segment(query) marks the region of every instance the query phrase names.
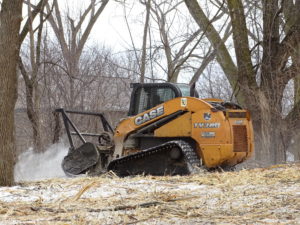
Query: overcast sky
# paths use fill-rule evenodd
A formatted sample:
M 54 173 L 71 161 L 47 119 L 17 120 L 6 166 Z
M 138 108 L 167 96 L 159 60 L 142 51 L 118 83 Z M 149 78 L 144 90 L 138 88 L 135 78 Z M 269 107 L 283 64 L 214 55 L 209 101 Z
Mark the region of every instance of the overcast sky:
M 131 45 L 130 35 L 129 34 L 124 15 L 124 8 L 121 4 L 114 1 L 110 1 L 99 18 L 95 26 L 92 31 L 91 36 L 91 42 L 95 42 L 99 44 L 104 44 L 111 47 L 115 52 L 124 50 L 125 49 L 132 48 Z M 142 44 L 142 32 L 143 30 L 141 22 L 144 20 L 143 15 L 144 7 L 136 1 L 130 0 L 127 4 L 126 11 L 129 15 L 128 19 L 129 25 L 131 29 L 132 34 L 137 45 Z M 139 4 L 134 4 L 134 7 L 132 8 L 134 2 Z

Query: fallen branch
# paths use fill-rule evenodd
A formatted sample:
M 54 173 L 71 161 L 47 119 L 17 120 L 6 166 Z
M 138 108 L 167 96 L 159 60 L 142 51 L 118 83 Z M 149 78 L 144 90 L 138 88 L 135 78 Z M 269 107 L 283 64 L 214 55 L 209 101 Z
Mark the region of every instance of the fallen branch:
M 168 204 L 166 203 L 181 201 L 193 199 L 201 197 L 202 196 L 188 196 L 184 197 L 172 199 L 171 199 L 163 201 L 153 201 L 132 205 L 117 206 L 112 208 L 100 209 L 84 209 L 88 212 L 95 212 L 112 211 L 131 210 L 133 210 L 139 208 L 147 208 L 152 206 L 161 205 Z M 66 210 L 61 209 L 57 209 L 46 207 L 31 207 L 29 208 L 33 211 L 37 211 L 44 210 L 53 213 L 69 213 L 75 211 L 72 209 L 64 209 Z M 77 199 L 89 188 L 94 185 L 94 182 L 86 186 L 76 195 L 75 199 Z
M 127 209 L 131 210 L 139 208 L 147 208 L 153 206 L 166 204 L 171 202 L 182 201 L 197 198 L 202 197 L 200 196 L 186 196 L 188 197 L 183 197 L 179 198 L 171 199 L 163 201 L 152 201 L 138 204 L 132 205 L 117 206 L 112 208 L 102 209 L 88 209 L 88 212 L 95 212 L 110 211 L 114 211 L 127 210 Z

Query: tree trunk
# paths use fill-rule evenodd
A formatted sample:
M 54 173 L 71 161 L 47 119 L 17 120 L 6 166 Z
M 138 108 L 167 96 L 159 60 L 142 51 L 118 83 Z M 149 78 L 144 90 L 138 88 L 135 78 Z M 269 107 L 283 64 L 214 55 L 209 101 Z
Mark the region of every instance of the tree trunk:
M 27 114 L 30 121 L 32 125 L 33 133 L 33 141 L 34 151 L 37 152 L 42 152 L 43 150 L 42 146 L 41 129 L 40 117 L 39 106 L 37 105 L 39 101 L 34 95 L 37 95 L 38 88 L 37 85 L 33 85 L 31 90 L 30 87 L 26 86 L 26 94 L 27 110 Z
M 37 101 L 33 95 L 34 93 L 32 92 L 37 92 L 37 85 L 35 88 L 33 85 L 31 90 L 27 85 L 26 87 L 26 94 L 27 110 L 27 114 L 30 121 L 32 125 L 33 133 L 33 139 L 34 151 L 37 152 L 41 152 L 42 150 L 41 130 L 40 118 L 40 114 L 38 111 L 39 107 L 36 104 Z
M 218 61 L 227 77 L 230 83 L 236 98 L 239 103 L 251 112 L 255 134 L 255 139 L 256 159 L 266 163 L 279 163 L 285 161 L 286 157 L 285 151 L 289 143 L 289 137 L 292 127 L 288 121 L 282 117 L 282 103 L 284 88 L 295 72 L 290 69 L 290 74 L 287 73 L 286 62 L 293 49 L 289 50 L 290 46 L 297 46 L 300 28 L 296 26 L 290 26 L 294 28 L 285 39 L 280 42 L 279 33 L 279 14 L 278 0 L 270 1 L 264 0 L 263 3 L 263 54 L 261 66 L 261 81 L 259 86 L 256 80 L 256 74 L 252 63 L 251 56 L 250 47 L 248 43 L 248 32 L 245 18 L 244 7 L 241 0 L 228 0 L 227 3 L 231 19 L 233 38 L 237 64 L 237 68 L 234 64 L 228 50 L 211 23 L 209 23 L 208 19 L 196 0 L 184 0 L 191 14 L 200 27 L 206 30 L 206 36 L 210 41 L 216 52 Z M 300 104 L 295 102 L 295 106 L 299 104 L 299 110 L 294 110 L 292 117 L 299 118 Z
M 3 0 L 2 2 L 0 16 L 0 90 L 1 94 L 0 103 L 0 173 L 0 186 L 5 185 L 12 185 L 14 182 L 13 173 L 14 175 L 15 150 L 14 127 L 14 110 L 17 97 L 17 66 L 20 46 L 19 43 L 19 35 L 20 25 L 22 18 L 22 1 L 18 0 Z
M 41 152 L 43 151 L 42 147 L 41 128 L 40 116 L 39 107 L 39 97 L 37 80 L 33 78 L 31 78 L 30 79 L 20 56 L 19 61 L 19 66 L 20 70 L 25 82 L 26 94 L 26 101 L 27 115 L 31 123 L 32 127 L 33 135 L 32 133 L 34 150 L 36 152 Z M 36 73 L 37 75 L 37 70 Z
M 250 111 L 253 116 L 253 122 L 255 138 L 255 159 L 265 164 L 274 164 L 285 161 L 285 150 L 287 146 L 286 136 L 289 131 L 286 129 L 287 125 L 280 113 L 273 109 L 275 108 L 271 101 L 263 92 L 259 90 L 257 98 L 258 98 L 254 106 L 260 110 L 251 109 L 250 107 Z
M 67 99 L 66 107 L 70 109 L 77 107 L 76 102 L 77 95 L 76 90 L 76 78 L 78 78 L 80 74 L 79 70 L 80 58 L 91 31 L 100 15 L 101 15 L 109 0 L 102 0 L 100 5 L 95 1 L 90 1 L 90 3 L 80 16 L 78 21 L 76 25 L 70 15 L 65 15 L 68 19 L 67 29 L 64 27 L 63 18 L 59 7 L 58 0 L 53 0 L 54 7 L 54 11 L 52 14 L 50 4 L 47 3 L 47 8 L 49 15 L 48 20 L 52 27 L 60 45 L 62 51 L 64 62 L 65 71 L 69 77 L 69 87 L 65 87 L 69 92 L 67 95 Z M 66 29 L 69 33 L 64 33 Z M 99 7 L 96 9 L 97 5 Z
M 297 129 L 296 132 L 294 131 L 293 130 L 293 134 L 291 138 L 291 145 L 289 151 L 294 155 L 294 159 L 295 161 L 299 161 L 300 159 L 300 133 L 297 132 Z M 294 82 L 294 104 L 300 102 L 300 74 L 299 74 L 295 77 Z M 300 54 L 300 49 L 299 52 Z
M 147 36 L 149 23 L 150 11 L 150 6 L 151 0 L 147 0 L 149 1 L 145 2 L 146 6 L 146 17 L 144 26 L 143 39 L 142 49 L 141 64 L 141 72 L 140 83 L 144 83 L 145 77 L 146 60 L 146 56 L 147 40 Z

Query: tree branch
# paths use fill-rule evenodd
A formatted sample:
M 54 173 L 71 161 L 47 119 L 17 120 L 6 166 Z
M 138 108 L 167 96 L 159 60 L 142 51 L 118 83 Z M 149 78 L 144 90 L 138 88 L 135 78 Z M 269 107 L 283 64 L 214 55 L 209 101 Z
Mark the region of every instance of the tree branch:
M 246 24 L 245 16 L 242 2 L 239 0 L 232 0 L 228 2 L 228 6 L 231 19 L 232 28 L 233 32 L 233 38 L 238 68 L 238 76 L 241 83 L 244 79 L 247 82 L 246 85 L 251 88 L 257 88 L 256 77 L 254 72 L 253 67 L 248 39 L 248 35 Z
M 37 15 L 37 14 L 41 12 L 44 7 L 48 2 L 48 0 L 40 0 L 36 7 L 34 7 L 33 11 L 31 13 L 31 17 L 28 17 L 27 21 L 26 21 L 24 26 L 19 36 L 19 44 L 21 45 L 29 31 L 29 29 L 31 25 L 32 22 Z
M 82 50 L 92 29 L 95 23 L 102 12 L 109 1 L 110 0 L 102 0 L 102 4 L 101 5 L 89 22 L 88 25 L 85 30 L 79 42 L 78 47 L 78 51 L 81 52 L 82 52 Z
M 221 66 L 229 81 L 233 88 L 238 79 L 238 73 L 237 68 L 234 63 L 224 43 L 215 29 L 206 16 L 196 0 L 185 0 L 185 3 L 189 11 L 193 17 L 196 22 L 202 30 L 206 30 L 206 36 L 211 43 L 213 47 L 217 50 L 217 60 Z

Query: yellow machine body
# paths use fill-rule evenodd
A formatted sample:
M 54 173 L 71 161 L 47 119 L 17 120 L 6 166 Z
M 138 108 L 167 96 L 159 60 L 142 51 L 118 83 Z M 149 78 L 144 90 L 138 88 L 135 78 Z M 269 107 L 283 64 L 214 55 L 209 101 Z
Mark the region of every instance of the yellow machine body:
M 119 176 L 146 175 L 187 175 L 195 172 L 199 167 L 228 169 L 232 170 L 235 165 L 244 161 L 253 155 L 254 147 L 253 128 L 249 112 L 233 102 L 225 102 L 219 99 L 200 99 L 198 94 L 193 87 L 185 84 L 161 83 L 133 83 L 130 105 L 127 118 L 120 121 L 114 131 L 102 113 L 70 111 L 71 110 L 58 109 L 62 114 L 70 144 L 70 150 L 63 160 L 62 167 L 66 174 L 75 175 L 86 173 L 97 175 L 108 171 L 112 171 Z M 99 116 L 103 126 L 104 132 L 99 134 L 80 132 L 79 130 L 67 115 L 67 113 L 73 113 L 94 116 Z M 72 137 L 74 134 L 83 142 L 79 147 L 75 147 Z M 98 142 L 87 142 L 83 136 L 98 137 Z
M 169 138 L 178 139 L 183 138 L 192 139 L 196 144 L 196 150 L 198 157 L 202 160 L 202 164 L 208 168 L 212 168 L 220 166 L 233 166 L 247 159 L 253 154 L 254 150 L 253 129 L 250 114 L 247 110 L 239 109 L 228 109 L 224 112 L 215 109 L 209 102 L 222 102 L 222 100 L 216 99 L 207 99 L 203 100 L 193 97 L 177 97 L 154 107 L 146 111 L 123 120 L 119 124 L 116 128 L 114 136 L 115 149 L 113 158 L 121 157 L 131 153 L 141 151 L 141 149 L 136 149 L 126 146 L 126 141 L 130 139 L 130 135 L 134 133 L 138 130 L 151 124 L 178 111 L 184 112 L 175 118 L 154 129 L 153 138 Z

